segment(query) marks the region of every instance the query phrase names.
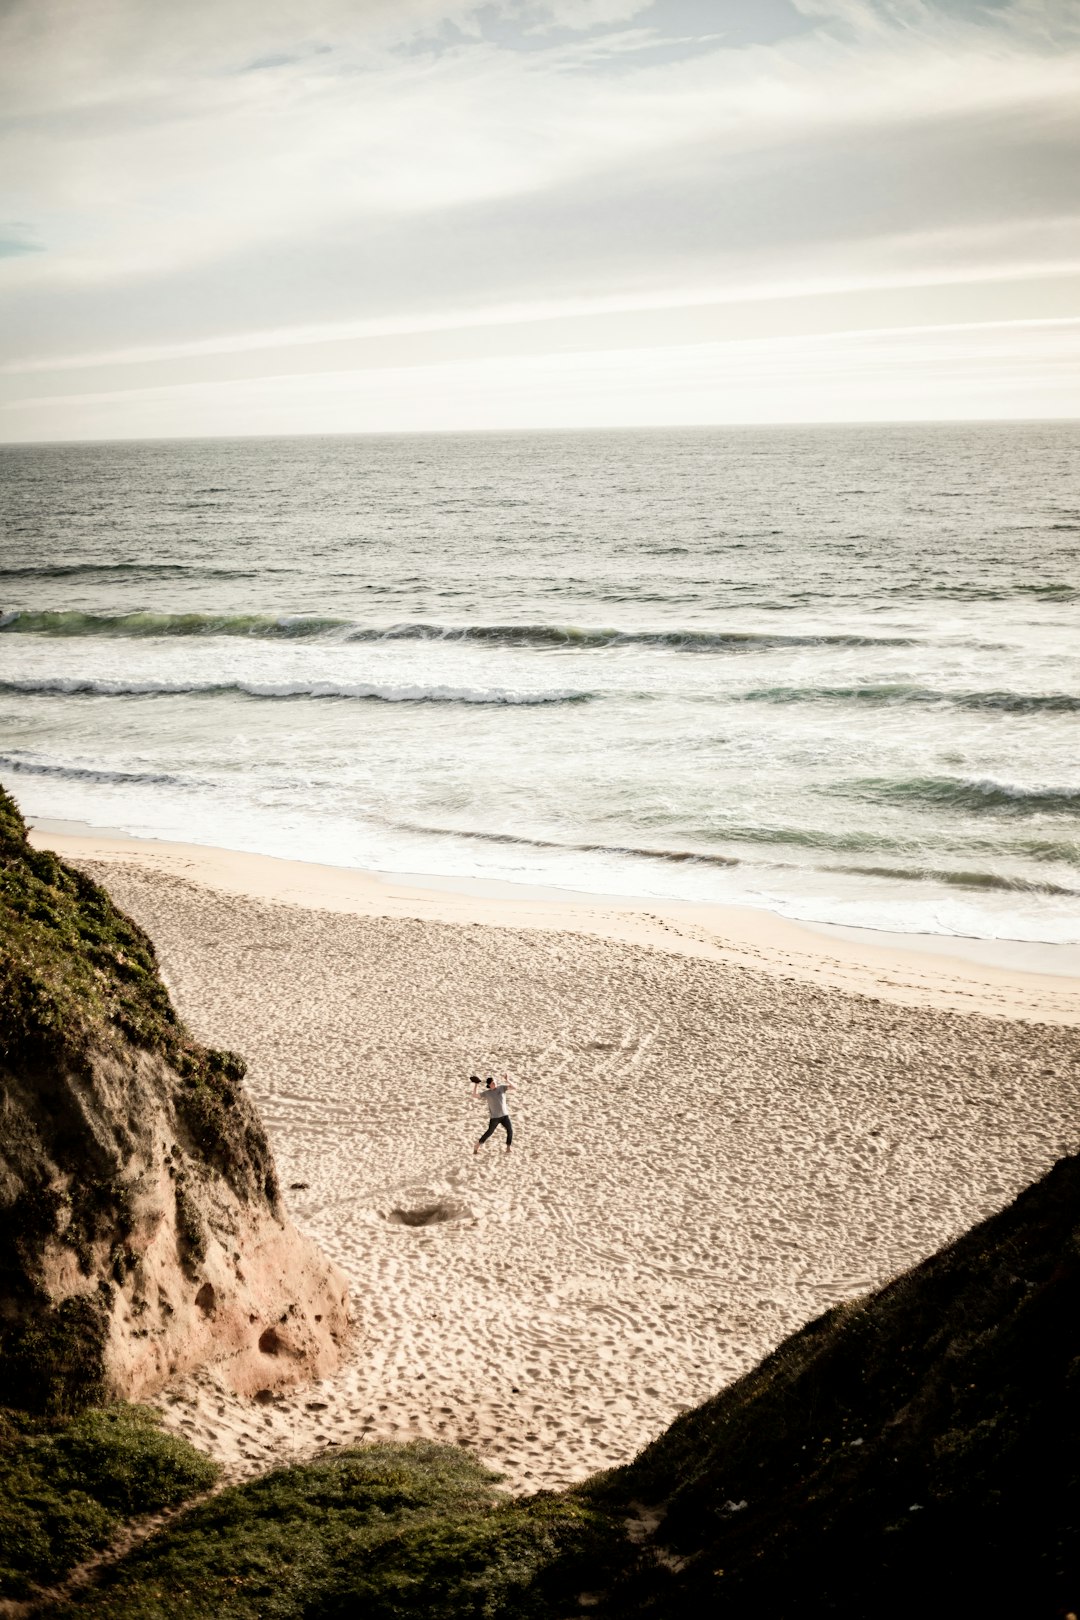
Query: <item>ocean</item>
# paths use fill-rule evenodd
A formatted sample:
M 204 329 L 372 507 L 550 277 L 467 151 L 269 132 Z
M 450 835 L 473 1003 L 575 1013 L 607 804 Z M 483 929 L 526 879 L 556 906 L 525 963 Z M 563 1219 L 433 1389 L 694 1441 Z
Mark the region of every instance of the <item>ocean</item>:
M 754 905 L 801 919 L 899 931 L 1056 943 L 1080 942 L 1080 426 L 1049 423 L 492 434 L 107 443 L 0 448 L 0 777 L 27 814 L 382 872 L 515 881 L 609 894 Z

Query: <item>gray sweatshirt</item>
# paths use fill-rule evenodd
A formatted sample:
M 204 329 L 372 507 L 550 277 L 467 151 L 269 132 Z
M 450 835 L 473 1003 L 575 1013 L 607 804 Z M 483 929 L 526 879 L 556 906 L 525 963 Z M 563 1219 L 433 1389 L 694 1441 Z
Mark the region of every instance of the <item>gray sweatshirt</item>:
M 508 1089 L 507 1085 L 503 1084 L 483 1089 L 479 1094 L 487 1104 L 490 1118 L 496 1119 L 508 1116 L 508 1110 L 505 1100 L 505 1095 Z

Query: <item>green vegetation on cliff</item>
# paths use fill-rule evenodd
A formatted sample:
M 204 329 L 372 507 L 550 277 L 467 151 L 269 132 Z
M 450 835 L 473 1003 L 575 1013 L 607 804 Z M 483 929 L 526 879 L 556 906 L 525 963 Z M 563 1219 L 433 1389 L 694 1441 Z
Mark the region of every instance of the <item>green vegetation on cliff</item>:
M 628 1548 L 621 1524 L 572 1492 L 513 1502 L 496 1493 L 494 1477 L 468 1454 L 451 1447 L 417 1442 L 406 1445 L 373 1445 L 270 1474 L 251 1484 L 223 1492 L 180 1518 L 125 1559 L 101 1585 L 63 1612 L 100 1620 L 207 1620 L 352 1620 L 395 1620 L 403 1615 L 448 1620 L 470 1617 L 545 1617 L 575 1611 L 580 1592 L 606 1580 L 625 1563 Z
M 115 1291 L 137 1264 L 130 1243 L 135 1195 L 163 1119 L 182 1145 L 173 1163 L 178 1226 L 190 1260 L 198 1260 L 203 1237 L 184 1183 L 190 1167 L 225 1178 L 241 1199 L 276 1207 L 278 1192 L 268 1143 L 242 1084 L 244 1062 L 234 1054 L 207 1049 L 191 1037 L 177 1016 L 159 974 L 153 944 L 97 884 L 53 855 L 30 848 L 22 818 L 12 800 L 0 789 L 0 1368 L 8 1405 L 59 1416 L 103 1397 L 104 1354 Z
M 162 1055 L 179 1078 L 175 1100 L 196 1147 L 219 1168 L 241 1194 L 278 1196 L 276 1188 L 263 1185 L 271 1171 L 261 1129 L 245 1129 L 251 1122 L 238 1087 L 246 1068 L 238 1054 L 211 1050 L 194 1041 L 178 1017 L 159 974 L 154 946 L 142 929 L 119 910 L 98 884 L 48 851 L 34 851 L 27 842 L 25 823 L 11 798 L 0 789 L 0 1064 L 11 1073 L 46 1065 L 85 1068 L 90 1052 L 106 1052 L 126 1060 L 132 1048 Z M 0 1150 L 8 1145 L 0 1133 Z
M 20 1415 L 0 1410 L 0 1597 L 25 1597 L 35 1585 L 51 1582 L 107 1544 L 125 1520 L 172 1507 L 209 1488 L 217 1476 L 217 1466 L 183 1440 L 161 1431 L 156 1414 L 136 1405 L 86 1411 L 63 1425 L 45 1427 Z
M 1023 1615 L 1030 1620 L 1080 1609 L 1080 1160 L 1068 1158 L 1001 1212 L 872 1296 L 838 1307 L 787 1340 L 756 1369 L 702 1407 L 682 1416 L 607 1487 L 619 1501 L 635 1495 L 665 1510 L 660 1536 L 680 1565 L 666 1592 L 647 1602 L 627 1601 L 617 1612 L 630 1616 L 795 1616 Z
M 91 1041 L 109 1040 L 115 1048 L 124 1038 L 144 1048 L 180 1053 L 185 1037 L 157 973 L 153 946 L 135 924 L 118 912 L 102 889 L 50 852 L 33 850 L 27 842 L 25 824 L 11 798 L 0 793 L 0 899 L 4 913 L 0 1022 L 0 1055 L 9 1065 L 48 1056 L 61 1059 Z

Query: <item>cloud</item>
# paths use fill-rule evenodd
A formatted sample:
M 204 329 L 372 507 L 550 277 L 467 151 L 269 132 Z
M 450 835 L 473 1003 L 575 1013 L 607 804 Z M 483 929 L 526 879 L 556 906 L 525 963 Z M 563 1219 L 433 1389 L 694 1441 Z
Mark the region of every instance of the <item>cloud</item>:
M 41 244 L 31 238 L 20 225 L 0 223 L 0 258 L 9 257 L 41 251 Z
M 0 24 L 0 56 L 9 63 L 0 159 L 14 180 L 6 208 L 42 251 L 4 258 L 0 278 L 12 363 L 38 368 L 83 353 L 131 350 L 173 358 L 192 346 L 222 355 L 297 342 L 318 326 L 348 341 L 379 324 L 401 332 L 518 324 L 521 306 L 656 310 L 735 299 L 754 286 L 848 285 L 851 289 L 1014 282 L 1017 320 L 1039 314 L 1037 288 L 1076 255 L 1075 169 L 1080 141 L 1080 29 L 1069 5 L 948 0 L 536 0 L 536 4 L 437 0 L 197 0 L 188 8 L 147 8 L 138 0 L 18 0 Z M 642 345 L 656 334 L 643 313 Z
M 1080 317 L 1058 321 L 977 323 L 749 341 L 496 358 L 459 364 L 313 373 L 247 380 L 56 397 L 23 403 L 13 438 L 32 441 L 45 421 L 52 437 L 78 439 L 184 436 L 708 425 L 714 423 L 1042 417 L 1080 414 L 1080 323 Z

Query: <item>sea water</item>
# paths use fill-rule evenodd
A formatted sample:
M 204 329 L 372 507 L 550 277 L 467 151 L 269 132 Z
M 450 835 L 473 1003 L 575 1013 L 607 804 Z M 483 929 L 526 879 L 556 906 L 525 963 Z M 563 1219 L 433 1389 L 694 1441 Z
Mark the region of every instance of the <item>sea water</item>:
M 28 814 L 379 871 L 502 879 L 607 893 L 747 904 L 802 918 L 893 930 L 1052 942 L 1080 941 L 1080 428 L 1073 424 L 992 424 L 176 441 L 1 448 L 0 777 Z

